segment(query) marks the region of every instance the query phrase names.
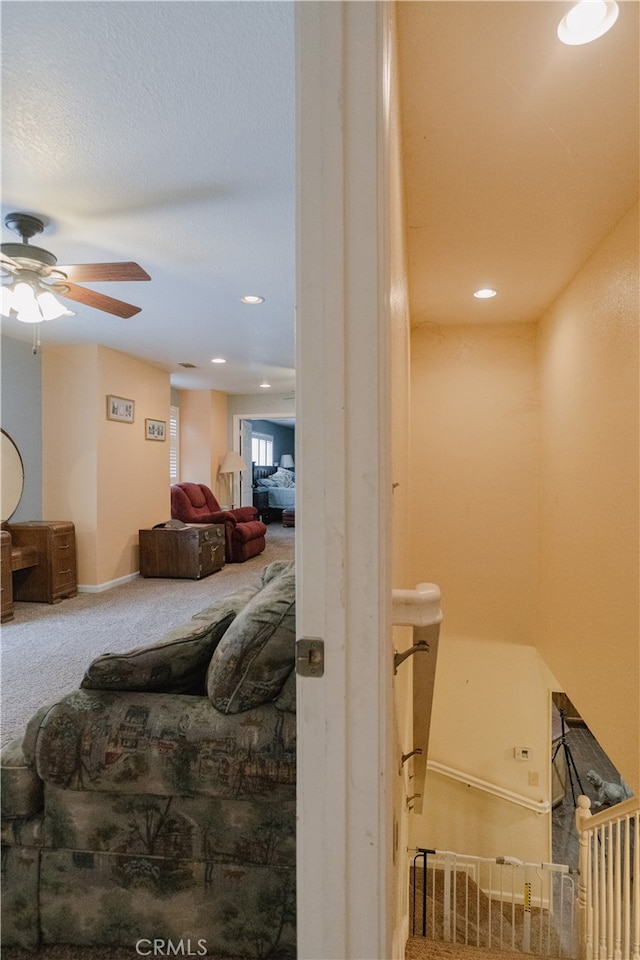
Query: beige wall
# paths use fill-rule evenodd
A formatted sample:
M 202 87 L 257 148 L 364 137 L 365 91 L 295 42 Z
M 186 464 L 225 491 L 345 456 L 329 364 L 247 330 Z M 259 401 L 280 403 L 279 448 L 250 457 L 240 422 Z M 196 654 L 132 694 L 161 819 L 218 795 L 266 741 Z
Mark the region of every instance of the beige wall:
M 414 329 L 412 337 L 412 534 L 410 551 L 413 580 L 432 579 L 443 589 L 443 617 L 429 757 L 520 793 L 532 795 L 522 777 L 530 769 L 509 759 L 515 745 L 534 746 L 542 799 L 548 798 L 549 693 L 564 688 L 626 780 L 636 792 L 640 787 L 640 700 L 638 466 L 639 388 L 638 325 L 638 209 L 633 208 L 538 325 L 436 327 L 428 324 Z M 453 846 L 471 852 L 505 850 L 523 857 L 545 857 L 546 820 L 485 796 L 429 773 L 425 817 L 415 819 L 411 833 L 415 843 Z M 522 817 L 531 821 L 527 831 L 520 831 Z M 513 849 L 521 834 L 526 849 Z
M 219 391 L 197 390 L 181 390 L 179 394 L 180 402 L 180 481 L 202 483 L 209 486 L 220 503 L 225 504 L 228 500 L 228 488 L 226 479 L 218 474 L 218 469 L 228 449 L 227 426 L 227 396 Z
M 47 519 L 69 519 L 75 524 L 79 584 L 98 584 L 97 523 L 98 451 L 98 348 L 95 344 L 63 347 L 43 346 L 41 353 L 42 375 L 42 449 L 43 471 L 43 517 Z
M 558 684 L 533 646 L 482 640 L 446 637 L 440 645 L 428 758 L 537 802 L 550 798 L 551 740 L 551 692 Z M 447 849 L 480 856 L 512 855 L 528 861 L 550 860 L 551 823 L 549 814 L 542 814 L 429 771 L 422 815 L 412 818 L 411 845 Z M 531 761 L 516 760 L 515 747 L 529 747 Z M 538 787 L 529 782 L 531 775 L 538 777 Z
M 426 323 L 413 329 L 411 346 L 412 432 L 411 536 L 408 544 L 413 582 L 430 579 L 441 587 L 443 613 L 428 757 L 534 800 L 549 799 L 550 693 L 556 684 L 533 648 L 536 587 L 537 525 L 537 388 L 535 326 L 529 325 L 438 326 Z M 550 858 L 550 818 L 429 773 L 422 816 L 412 817 L 412 845 L 433 845 L 477 855 L 506 853 L 525 859 L 546 860 Z M 535 768 L 512 759 L 514 746 L 534 747 Z M 527 771 L 538 772 L 540 787 L 530 787 Z
M 431 579 L 443 590 L 444 635 L 530 643 L 533 639 L 537 536 L 537 431 L 535 326 L 529 324 L 438 327 L 427 323 L 414 329 L 412 339 L 412 407 L 411 536 L 408 546 L 414 582 Z
M 636 793 L 640 788 L 640 698 L 638 466 L 639 410 L 638 304 L 638 207 L 633 208 L 604 243 L 543 320 L 540 331 L 540 370 L 542 406 L 540 584 L 538 647 L 609 756 Z
M 170 513 L 169 480 L 169 443 L 145 440 L 145 418 L 169 421 L 169 375 L 126 354 L 95 345 L 42 348 L 43 434 L 43 515 L 51 519 L 71 519 L 76 525 L 79 585 L 98 589 L 138 571 L 138 530 L 167 518 Z M 109 393 L 135 400 L 134 424 L 106 420 L 106 397 Z

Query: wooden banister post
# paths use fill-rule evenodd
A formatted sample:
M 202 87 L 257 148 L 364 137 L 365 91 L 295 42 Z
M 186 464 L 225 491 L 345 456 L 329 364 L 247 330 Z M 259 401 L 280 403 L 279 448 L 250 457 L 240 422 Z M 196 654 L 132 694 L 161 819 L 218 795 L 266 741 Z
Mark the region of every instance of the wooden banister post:
M 592 908 L 588 898 L 588 889 L 590 885 L 590 850 L 588 833 L 584 828 L 585 824 L 592 816 L 590 809 L 592 801 L 587 796 L 578 795 L 575 813 L 575 825 L 579 842 L 579 875 L 577 905 L 577 917 L 579 936 L 579 960 L 592 960 L 593 955 L 592 930 L 593 921 L 591 912 Z

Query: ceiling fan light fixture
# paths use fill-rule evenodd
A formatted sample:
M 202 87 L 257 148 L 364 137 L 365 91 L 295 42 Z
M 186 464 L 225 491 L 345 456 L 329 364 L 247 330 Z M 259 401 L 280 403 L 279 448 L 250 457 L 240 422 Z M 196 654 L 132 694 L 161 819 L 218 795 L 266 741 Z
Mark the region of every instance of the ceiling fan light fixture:
M 37 323 L 58 318 L 64 316 L 75 316 L 74 312 L 69 310 L 58 301 L 50 291 L 44 290 L 38 293 L 33 284 L 25 280 L 17 280 L 19 281 L 2 287 L 2 314 L 7 317 L 15 313 L 19 322 L 32 323 Z
M 10 318 L 13 305 L 13 291 L 7 286 L 2 285 L 0 296 L 0 310 L 3 317 Z
M 75 312 L 70 310 L 60 303 L 50 291 L 44 291 L 36 297 L 37 302 L 45 321 L 50 320 L 57 319 L 63 316 L 76 316 Z
M 140 312 L 140 308 L 78 285 L 76 281 L 117 281 L 150 280 L 149 275 L 138 263 L 129 262 L 75 264 L 57 267 L 57 258 L 48 251 L 30 244 L 30 239 L 44 230 L 45 220 L 32 215 L 16 212 L 5 216 L 5 225 L 21 237 L 22 243 L 1 243 L 0 267 L 3 278 L 12 277 L 12 283 L 7 285 L 13 291 L 13 296 L 3 296 L 3 312 L 9 302 L 7 317 L 13 310 L 21 321 L 34 323 L 64 316 L 75 316 L 74 312 L 64 308 L 50 292 L 49 283 L 53 283 L 53 290 L 60 295 L 121 318 L 129 318 Z M 31 293 L 20 291 L 16 300 L 16 289 L 22 282 L 32 285 Z M 25 300 L 23 306 L 18 306 L 21 298 Z M 40 303 L 40 296 L 44 293 L 44 299 Z
M 562 43 L 569 45 L 582 45 L 593 41 L 604 35 L 616 22 L 619 12 L 618 4 L 613 0 L 579 0 L 567 13 L 560 22 L 557 29 L 557 34 Z
M 497 291 L 492 288 L 482 288 L 475 291 L 473 295 L 476 299 L 491 299 L 497 295 Z

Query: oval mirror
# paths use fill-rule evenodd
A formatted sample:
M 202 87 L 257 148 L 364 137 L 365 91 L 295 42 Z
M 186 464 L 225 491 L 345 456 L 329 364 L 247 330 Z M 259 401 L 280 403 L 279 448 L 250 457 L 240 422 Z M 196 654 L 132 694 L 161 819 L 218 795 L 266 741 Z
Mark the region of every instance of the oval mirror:
M 24 471 L 22 459 L 17 447 L 11 437 L 2 429 L 1 436 L 1 516 L 2 523 L 8 521 L 17 508 L 22 495 L 24 482 Z

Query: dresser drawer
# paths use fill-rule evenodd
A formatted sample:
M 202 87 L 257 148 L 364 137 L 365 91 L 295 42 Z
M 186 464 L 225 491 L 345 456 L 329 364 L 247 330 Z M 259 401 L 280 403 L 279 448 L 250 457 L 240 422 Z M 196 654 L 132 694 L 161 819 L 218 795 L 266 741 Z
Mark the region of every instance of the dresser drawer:
M 33 521 L 11 525 L 10 530 L 14 543 L 21 548 L 34 550 L 37 555 L 37 563 L 27 569 L 16 570 L 14 577 L 14 595 L 16 600 L 49 602 L 53 603 L 65 597 L 75 596 L 77 592 L 75 529 L 73 523 L 66 521 Z

